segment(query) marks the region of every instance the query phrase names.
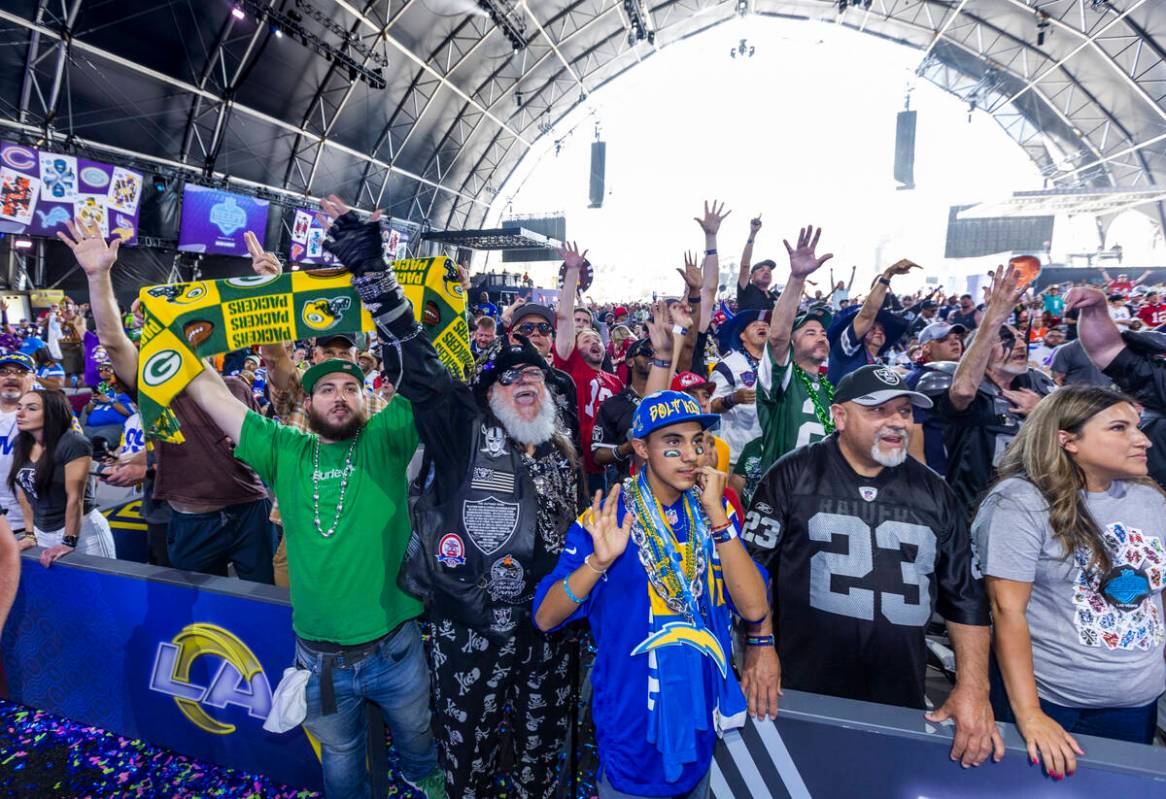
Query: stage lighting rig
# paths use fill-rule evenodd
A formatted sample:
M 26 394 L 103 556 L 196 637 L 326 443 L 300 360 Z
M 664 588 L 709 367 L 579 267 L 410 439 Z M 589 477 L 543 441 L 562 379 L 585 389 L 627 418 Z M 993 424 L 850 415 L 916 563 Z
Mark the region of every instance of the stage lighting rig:
M 643 6 L 642 0 L 623 0 L 623 7 L 627 20 L 628 31 L 627 38 L 629 46 L 634 46 L 638 42 L 646 39 L 649 44 L 654 44 L 655 33 L 651 25 L 650 16 Z
M 353 41 L 341 27 L 344 42 L 339 50 L 303 25 L 303 16 L 294 10 L 289 10 L 285 13 L 269 8 L 266 3 L 255 0 L 240 0 L 238 5 L 245 6 L 260 24 L 268 23 L 274 32 L 281 32 L 328 61 L 336 64 L 347 73 L 350 81 L 362 80 L 372 88 L 382 90 L 388 87 L 383 72 L 388 62 L 382 55 L 371 59 L 382 65 L 370 70 L 345 52 L 351 47 L 359 51 L 364 46 L 354 47 Z
M 503 33 L 510 43 L 514 52 L 525 49 L 528 43 L 526 35 L 526 21 L 513 0 L 478 0 L 478 6 L 486 11 L 492 21 Z

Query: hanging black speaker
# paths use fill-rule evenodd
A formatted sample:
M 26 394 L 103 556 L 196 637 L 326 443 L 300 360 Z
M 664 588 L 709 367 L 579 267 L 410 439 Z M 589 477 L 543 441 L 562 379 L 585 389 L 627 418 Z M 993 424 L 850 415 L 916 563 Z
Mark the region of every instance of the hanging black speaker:
M 589 188 L 590 208 L 598 208 L 602 207 L 605 191 L 605 155 L 606 143 L 601 141 L 596 141 L 591 144 L 591 158 Z
M 911 189 L 915 188 L 914 175 L 914 164 L 916 117 L 916 112 L 911 110 L 905 110 L 898 113 L 897 119 L 894 167 L 894 179 L 901 184 L 900 188 Z

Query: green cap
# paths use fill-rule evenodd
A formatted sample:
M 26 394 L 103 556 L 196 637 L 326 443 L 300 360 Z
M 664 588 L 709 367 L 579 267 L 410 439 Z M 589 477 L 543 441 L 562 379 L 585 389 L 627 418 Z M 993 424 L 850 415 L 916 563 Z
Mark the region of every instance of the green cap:
M 832 314 L 826 309 L 820 306 L 810 308 L 805 312 L 795 317 L 791 330 L 791 332 L 795 331 L 808 322 L 813 321 L 818 321 L 824 329 L 829 328 L 832 321 Z
M 301 382 L 306 395 L 311 396 L 317 382 L 327 375 L 334 373 L 343 373 L 350 374 L 359 381 L 363 383 L 364 373 L 356 363 L 340 359 L 329 359 L 313 366 L 304 373 Z

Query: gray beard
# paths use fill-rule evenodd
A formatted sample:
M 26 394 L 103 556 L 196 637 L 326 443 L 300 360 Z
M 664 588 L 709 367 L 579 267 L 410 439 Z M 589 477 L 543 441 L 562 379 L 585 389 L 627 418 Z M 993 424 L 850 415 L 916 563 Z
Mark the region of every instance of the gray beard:
M 872 459 L 885 467 L 894 468 L 903 464 L 908 456 L 908 447 L 907 432 L 904 430 L 902 434 L 904 438 L 904 446 L 894 452 L 893 454 L 885 452 L 880 449 L 878 439 L 872 446 L 870 452 Z
M 537 446 L 550 440 L 556 432 L 556 411 L 554 402 L 549 393 L 545 394 L 541 400 L 537 416 L 530 420 L 523 419 L 513 406 L 504 401 L 496 391 L 489 396 L 488 403 L 491 411 L 514 441 L 527 446 Z

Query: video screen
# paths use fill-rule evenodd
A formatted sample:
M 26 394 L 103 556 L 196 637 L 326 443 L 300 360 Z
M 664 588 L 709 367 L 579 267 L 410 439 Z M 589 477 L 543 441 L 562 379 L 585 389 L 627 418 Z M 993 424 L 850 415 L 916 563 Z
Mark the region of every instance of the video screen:
M 249 257 L 244 235 L 247 230 L 255 234 L 261 246 L 265 246 L 266 229 L 270 202 L 265 200 L 212 188 L 188 184 L 184 187 L 178 247 L 179 251 L 245 257 Z

